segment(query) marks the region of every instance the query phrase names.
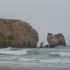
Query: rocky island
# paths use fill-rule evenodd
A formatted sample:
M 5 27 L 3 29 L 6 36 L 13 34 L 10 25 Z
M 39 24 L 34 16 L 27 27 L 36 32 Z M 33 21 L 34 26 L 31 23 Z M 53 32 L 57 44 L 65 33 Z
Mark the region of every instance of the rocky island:
M 38 34 L 36 30 L 32 28 L 32 26 L 28 23 L 21 20 L 7 19 L 0 18 L 0 48 L 12 47 L 15 48 L 36 48 L 37 47 L 38 39 L 39 41 L 38 37 Z

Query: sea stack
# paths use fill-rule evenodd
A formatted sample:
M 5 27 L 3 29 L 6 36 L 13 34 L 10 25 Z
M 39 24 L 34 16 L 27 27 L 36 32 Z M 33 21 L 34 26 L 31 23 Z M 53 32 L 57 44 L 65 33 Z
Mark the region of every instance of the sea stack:
M 49 47 L 53 47 L 57 46 L 59 42 L 57 38 L 51 33 L 48 33 L 47 40 L 49 44 Z
M 58 33 L 60 34 L 56 34 L 54 35 L 59 41 L 58 45 L 65 46 L 66 46 L 66 44 L 64 36 L 62 33 Z
M 40 43 L 40 48 L 43 48 L 43 42 Z
M 53 35 L 52 33 L 48 33 L 47 40 L 50 48 L 51 47 L 62 46 L 66 46 L 66 41 L 65 43 L 64 35 L 60 33 L 58 34 Z
M 0 18 L 0 48 L 12 47 L 15 48 L 36 48 L 37 47 L 38 39 L 39 41 L 38 37 L 38 34 L 36 30 L 32 28 L 32 26 L 28 23 L 21 20 L 7 19 Z

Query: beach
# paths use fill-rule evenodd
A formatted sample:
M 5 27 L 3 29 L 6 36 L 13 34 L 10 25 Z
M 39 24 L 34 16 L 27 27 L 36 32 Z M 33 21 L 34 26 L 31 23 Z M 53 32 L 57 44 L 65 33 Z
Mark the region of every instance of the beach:
M 19 68 L 21 67 L 17 68 L 7 67 L 0 67 L 0 70 L 70 70 L 70 68 L 49 68 L 37 67 L 23 67 Z

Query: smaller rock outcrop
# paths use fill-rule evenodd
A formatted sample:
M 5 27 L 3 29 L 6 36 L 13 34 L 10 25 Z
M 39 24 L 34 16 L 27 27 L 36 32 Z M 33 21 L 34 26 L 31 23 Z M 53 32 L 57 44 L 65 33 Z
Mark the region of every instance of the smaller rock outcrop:
M 52 33 L 48 33 L 47 40 L 49 44 L 49 47 L 54 47 L 58 45 L 59 41 Z
M 40 48 L 43 48 L 43 42 L 40 43 Z
M 58 45 L 66 46 L 65 38 L 64 38 L 63 34 L 59 33 L 59 34 L 54 35 L 59 41 Z
M 59 45 L 64 46 L 66 46 L 66 44 L 63 34 L 59 33 L 61 34 L 57 34 L 53 35 L 52 33 L 48 33 L 47 40 L 50 48 L 51 47 L 55 47 Z

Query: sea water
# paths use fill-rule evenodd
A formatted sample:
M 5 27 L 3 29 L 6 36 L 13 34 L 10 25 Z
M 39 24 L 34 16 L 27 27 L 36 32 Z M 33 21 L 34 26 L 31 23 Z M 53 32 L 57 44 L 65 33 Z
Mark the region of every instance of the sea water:
M 70 46 L 64 46 L 66 47 L 60 46 L 59 46 L 55 48 L 21 48 L 23 49 L 19 48 L 10 48 L 12 47 L 6 48 L 1 48 L 0 51 L 0 66 L 3 66 L 6 67 L 4 66 L 9 67 L 42 67 L 53 68 L 51 67 L 56 68 L 70 68 Z

